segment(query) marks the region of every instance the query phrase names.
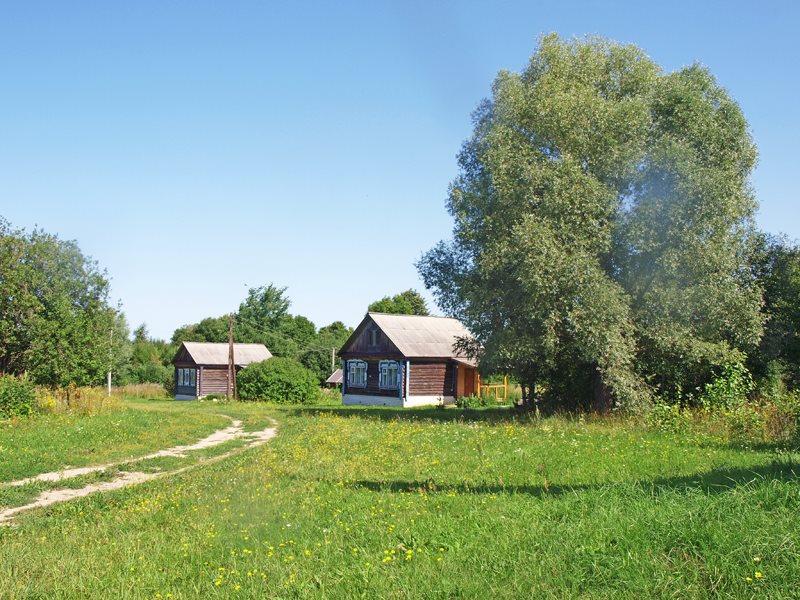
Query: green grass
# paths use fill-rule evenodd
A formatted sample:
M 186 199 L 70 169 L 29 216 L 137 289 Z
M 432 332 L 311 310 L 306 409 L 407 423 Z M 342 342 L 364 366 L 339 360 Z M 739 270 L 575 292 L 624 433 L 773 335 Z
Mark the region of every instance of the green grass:
M 192 443 L 216 430 L 230 425 L 230 421 L 223 414 L 242 420 L 245 431 L 253 431 L 269 426 L 269 420 L 237 404 L 232 405 L 209 402 L 184 402 L 129 399 L 123 402 L 123 409 L 94 416 L 62 415 L 45 415 L 23 420 L 16 424 L 0 421 L 0 483 L 68 467 L 79 467 L 123 460 L 143 455 L 154 450 Z
M 315 598 L 725 597 L 797 597 L 800 586 L 800 490 L 793 456 L 731 447 L 710 437 L 670 435 L 643 430 L 638 424 L 611 419 L 515 421 L 507 411 L 484 411 L 327 408 L 316 410 L 238 404 L 214 407 L 215 411 L 246 418 L 253 428 L 274 416 L 279 422 L 278 435 L 269 444 L 168 478 L 23 514 L 16 528 L 0 529 L 0 597 L 17 597 L 234 598 L 244 597 Z M 211 413 L 205 404 L 162 403 L 151 406 L 166 425 L 167 415 L 196 410 L 198 420 Z

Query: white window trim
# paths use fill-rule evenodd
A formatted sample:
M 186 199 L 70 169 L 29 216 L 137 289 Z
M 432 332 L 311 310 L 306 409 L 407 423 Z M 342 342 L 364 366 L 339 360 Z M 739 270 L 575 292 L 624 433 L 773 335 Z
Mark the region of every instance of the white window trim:
M 379 388 L 383 390 L 399 390 L 402 370 L 399 362 L 390 360 L 382 360 L 379 364 Z M 394 382 L 391 383 L 387 382 L 390 371 L 394 371 Z
M 349 389 L 350 387 L 357 388 L 367 388 L 368 372 L 368 365 L 366 361 L 360 360 L 349 360 L 347 363 L 347 384 Z M 363 381 L 354 381 L 354 376 L 357 370 L 359 370 L 363 367 Z
M 179 368 L 178 370 L 177 385 L 181 387 L 196 387 L 196 369 L 184 368 Z

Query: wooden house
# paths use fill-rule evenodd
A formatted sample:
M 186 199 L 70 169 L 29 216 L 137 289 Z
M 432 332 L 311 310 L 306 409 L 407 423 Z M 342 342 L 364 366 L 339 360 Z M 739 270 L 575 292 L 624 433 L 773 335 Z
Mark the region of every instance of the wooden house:
M 226 394 L 228 387 L 228 373 L 229 343 L 182 342 L 173 361 L 174 369 L 175 399 L 194 399 L 213 394 Z M 264 361 L 272 356 L 263 344 L 238 344 L 234 345 L 234 363 L 237 371 L 250 364 Z
M 453 403 L 457 397 L 476 393 L 479 382 L 476 362 L 457 353 L 454 348 L 456 339 L 471 336 L 460 322 L 452 318 L 374 313 L 368 313 L 339 352 L 344 373 L 342 384 L 343 404 L 380 405 L 409 407 L 424 405 Z

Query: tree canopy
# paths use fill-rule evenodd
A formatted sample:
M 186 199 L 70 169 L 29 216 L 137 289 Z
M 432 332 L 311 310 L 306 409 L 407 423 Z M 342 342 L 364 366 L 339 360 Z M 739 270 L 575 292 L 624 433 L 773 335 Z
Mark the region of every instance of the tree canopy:
M 117 373 L 126 369 L 130 352 L 129 333 L 123 314 L 109 302 L 109 283 L 105 274 L 94 261 L 84 255 L 74 241 L 65 241 L 39 230 L 28 232 L 13 229 L 6 221 L 0 219 L 0 358 L 0 372 L 18 375 L 27 373 L 36 383 L 63 386 L 73 383 L 78 385 L 101 384 L 109 367 Z
M 331 373 L 331 351 L 339 349 L 353 331 L 339 320 L 318 330 L 314 323 L 304 316 L 290 314 L 291 302 L 286 293 L 286 289 L 270 284 L 251 288 L 234 315 L 234 340 L 238 343 L 263 343 L 274 356 L 290 358 L 301 362 L 322 383 Z M 229 338 L 229 315 L 210 317 L 193 324 L 185 325 L 175 330 L 171 341 L 177 345 L 184 341 L 227 342 Z
M 761 234 L 754 252 L 753 264 L 760 282 L 764 289 L 764 313 L 766 318 L 765 331 L 758 349 L 750 357 L 749 365 L 754 374 L 759 377 L 778 380 L 770 382 L 778 385 L 786 384 L 794 388 L 800 385 L 800 246 L 784 238 Z
M 544 36 L 523 73 L 499 72 L 490 97 L 474 113 L 474 132 L 459 154 L 460 173 L 451 185 L 447 206 L 455 221 L 453 237 L 424 254 L 417 267 L 444 312 L 461 319 L 475 335 L 484 368 L 512 373 L 531 391 L 539 389 L 562 402 L 588 399 L 630 407 L 642 404 L 653 392 L 676 397 L 700 385 L 718 365 L 740 358 L 757 344 L 762 331 L 761 290 L 748 260 L 756 202 L 748 180 L 757 156 L 742 111 L 704 66 L 695 65 L 667 74 L 639 48 L 596 38 L 567 41 L 552 35 Z
M 395 314 L 424 315 L 430 315 L 424 298 L 415 290 L 410 289 L 392 296 L 386 296 L 372 303 L 368 307 L 368 311 Z

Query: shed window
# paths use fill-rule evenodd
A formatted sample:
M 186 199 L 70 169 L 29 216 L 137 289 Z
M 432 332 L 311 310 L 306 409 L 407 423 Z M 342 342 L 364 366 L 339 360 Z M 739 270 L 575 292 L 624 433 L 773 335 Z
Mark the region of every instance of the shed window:
M 187 368 L 178 369 L 177 385 L 185 387 L 194 387 L 196 383 L 196 370 Z
M 401 372 L 399 362 L 385 360 L 379 362 L 379 387 L 382 389 L 399 389 L 400 375 Z
M 348 362 L 348 387 L 366 387 L 367 383 L 367 362 L 360 360 L 352 360 Z

